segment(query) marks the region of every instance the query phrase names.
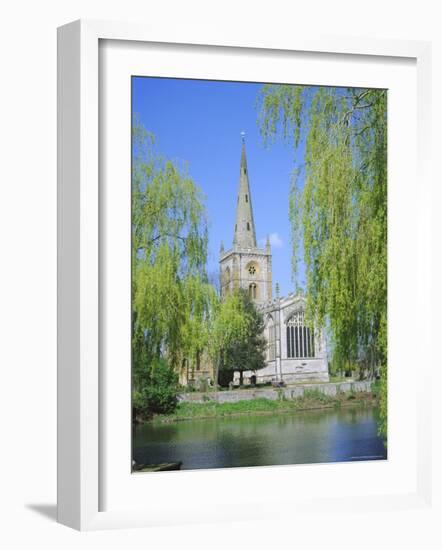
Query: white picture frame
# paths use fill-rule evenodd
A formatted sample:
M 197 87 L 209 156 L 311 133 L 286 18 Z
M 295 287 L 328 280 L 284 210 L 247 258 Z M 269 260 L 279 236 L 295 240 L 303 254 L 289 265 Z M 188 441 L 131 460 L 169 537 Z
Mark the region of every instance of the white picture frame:
M 368 40 L 340 37 L 305 38 L 299 35 L 281 37 L 278 43 L 267 44 L 265 38 L 244 38 L 225 33 L 224 39 L 209 39 L 202 30 L 199 35 L 187 36 L 186 31 L 168 36 L 134 24 L 93 21 L 78 21 L 59 28 L 58 36 L 58 351 L 58 522 L 82 530 L 238 519 L 264 516 L 263 506 L 267 497 L 254 501 L 243 511 L 220 509 L 215 502 L 195 502 L 190 514 L 165 513 L 166 504 L 155 509 L 113 506 L 111 510 L 103 510 L 100 487 L 103 482 L 103 453 L 107 447 L 103 443 L 100 415 L 104 410 L 100 378 L 102 371 L 100 344 L 102 321 L 100 314 L 102 266 L 100 211 L 102 207 L 99 182 L 100 134 L 99 120 L 100 108 L 100 41 L 125 41 L 127 45 L 143 43 L 229 48 L 229 52 L 263 51 L 282 56 L 289 52 L 309 52 L 313 55 L 354 56 L 375 56 L 381 59 L 411 59 L 416 64 L 417 84 L 417 159 L 418 179 L 416 216 L 418 221 L 417 248 L 412 252 L 420 261 L 416 273 L 417 304 L 425 313 L 431 309 L 429 270 L 429 218 L 427 206 L 430 189 L 426 157 L 429 146 L 430 103 L 428 98 L 430 73 L 430 44 L 422 42 Z M 344 512 L 357 505 L 366 510 L 429 506 L 431 497 L 430 403 L 424 390 L 431 377 L 431 362 L 423 360 L 421 373 L 416 382 L 416 482 L 414 491 L 393 491 L 389 493 L 343 496 L 337 493 L 332 504 Z M 319 491 L 312 491 L 312 498 L 302 498 L 303 513 L 331 506 L 333 495 L 321 496 Z M 300 501 L 280 489 L 272 492 L 272 502 L 279 498 L 285 509 L 299 509 Z M 422 315 L 423 353 L 431 331 L 428 325 L 431 315 Z M 206 485 L 220 473 L 202 471 Z M 167 481 L 160 475 L 154 483 L 159 487 Z M 177 479 L 168 477 L 169 492 Z M 284 467 L 273 467 L 275 473 Z

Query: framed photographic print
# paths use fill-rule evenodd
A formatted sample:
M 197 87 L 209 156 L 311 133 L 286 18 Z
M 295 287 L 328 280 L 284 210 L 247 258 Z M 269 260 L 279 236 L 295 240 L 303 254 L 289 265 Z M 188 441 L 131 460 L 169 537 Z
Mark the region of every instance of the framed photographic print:
M 308 512 L 339 502 L 343 512 L 356 504 L 361 507 L 424 506 L 430 492 L 429 435 L 423 424 L 429 408 L 421 392 L 428 373 L 425 318 L 418 337 L 410 338 L 410 319 L 418 319 L 430 302 L 425 280 L 426 192 L 424 161 L 428 117 L 425 84 L 428 74 L 428 45 L 381 41 L 287 39 L 271 45 L 229 37 L 208 43 L 201 38 L 157 36 L 141 27 L 116 23 L 76 22 L 59 29 L 59 522 L 81 529 L 270 517 Z M 411 346 L 423 361 L 422 374 L 417 380 Z
M 387 90 L 380 89 L 179 79 L 132 76 L 132 351 L 133 455 L 135 472 L 387 459 L 387 443 L 383 403 L 387 401 L 386 363 L 387 289 Z M 161 142 L 185 159 L 162 158 Z M 263 148 L 261 143 L 281 137 L 288 145 Z M 235 131 L 240 119 L 248 131 Z

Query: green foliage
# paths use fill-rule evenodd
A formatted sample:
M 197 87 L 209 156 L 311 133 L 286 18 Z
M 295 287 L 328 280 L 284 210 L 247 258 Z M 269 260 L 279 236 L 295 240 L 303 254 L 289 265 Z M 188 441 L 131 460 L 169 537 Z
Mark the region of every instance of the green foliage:
M 304 392 L 303 397 L 302 395 L 303 400 L 309 400 L 316 401 L 323 404 L 325 403 L 329 403 L 334 401 L 334 398 L 327 395 L 317 389 L 305 389 Z
M 365 393 L 355 394 L 354 399 L 349 404 L 345 393 L 334 396 L 327 396 L 318 391 L 311 393 L 307 392 L 301 397 L 278 399 L 257 398 L 230 403 L 219 403 L 211 399 L 210 394 L 206 395 L 203 403 L 180 402 L 172 415 L 156 416 L 152 421 L 156 423 L 168 422 L 176 420 L 188 420 L 196 418 L 214 418 L 232 415 L 255 414 L 269 414 L 281 412 L 293 412 L 323 408 L 338 408 L 343 405 L 373 405 L 372 395 Z
M 380 380 L 376 380 L 372 382 L 371 387 L 371 392 L 374 398 L 379 398 L 380 394 L 380 387 L 381 385 Z
M 215 290 L 208 282 L 205 270 L 207 255 L 207 223 L 203 197 L 199 189 L 186 173 L 175 164 L 161 157 L 154 148 L 154 138 L 135 120 L 133 125 L 132 190 L 132 337 L 134 395 L 138 395 L 149 386 L 154 368 L 160 358 L 166 358 L 172 370 L 178 370 L 184 360 L 195 363 L 198 355 L 207 343 L 209 335 L 210 315 L 217 298 Z
M 164 418 L 158 417 L 155 421 L 169 420 L 174 418 L 181 419 L 202 418 L 233 415 L 238 414 L 250 414 L 262 412 L 268 412 L 277 411 L 282 408 L 281 403 L 275 400 L 270 400 L 265 398 L 261 398 L 250 400 L 244 400 L 232 403 L 219 403 L 210 399 L 206 396 L 206 402 L 202 403 L 197 403 L 183 402 L 179 404 L 173 416 Z
M 178 383 L 178 377 L 172 368 L 162 358 L 154 361 L 150 364 L 149 372 L 149 376 L 146 384 L 134 392 L 133 404 L 138 413 L 145 417 L 149 417 L 153 414 L 168 414 L 173 413 L 177 405 Z
M 381 375 L 379 387 L 380 410 L 379 419 L 380 417 L 379 426 L 379 434 L 384 437 L 385 441 L 387 440 L 387 427 L 388 429 L 387 420 L 388 420 L 387 409 L 388 404 L 387 401 L 388 394 L 387 389 L 387 369 L 384 365 L 381 369 Z
M 211 329 L 211 352 L 213 357 L 217 357 L 223 350 L 234 342 L 245 338 L 248 330 L 249 322 L 244 306 L 244 302 L 242 301 L 239 293 L 235 292 L 227 295 L 224 299 L 218 302 L 215 309 Z
M 258 311 L 254 302 L 245 289 L 240 289 L 227 298 L 226 302 L 235 303 L 241 317 L 241 330 L 237 330 L 229 339 L 222 348 L 221 369 L 229 371 L 239 371 L 241 376 L 240 385 L 242 382 L 242 373 L 249 370 L 255 371 L 265 367 L 265 356 L 266 340 L 263 335 L 264 327 L 264 322 L 262 314 Z
M 290 140 L 297 151 L 305 154 L 305 164 L 297 169 L 292 178 L 289 201 L 289 214 L 292 228 L 293 262 L 293 273 L 296 285 L 299 259 L 302 253 L 306 267 L 307 315 L 310 321 L 327 328 L 330 337 L 335 371 L 346 370 L 349 364 L 358 364 L 373 375 L 380 364 L 386 370 L 387 352 L 387 90 L 299 86 L 265 85 L 259 98 L 259 123 L 264 140 L 269 141 L 279 135 Z M 386 406 L 381 411 L 381 430 L 385 436 Z M 381 390 L 386 404 L 386 382 Z
M 234 342 L 245 338 L 248 330 L 249 320 L 244 310 L 243 304 L 237 292 L 227 295 L 223 300 L 213 301 L 213 313 L 209 330 L 208 351 L 215 365 L 215 383 L 217 386 L 219 378 L 220 365 L 222 365 L 225 349 Z

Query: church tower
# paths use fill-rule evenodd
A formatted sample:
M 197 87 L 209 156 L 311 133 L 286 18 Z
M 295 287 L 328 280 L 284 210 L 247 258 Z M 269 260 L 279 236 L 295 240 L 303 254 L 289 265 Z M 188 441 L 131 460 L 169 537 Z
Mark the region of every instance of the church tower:
M 236 215 L 232 249 L 225 251 L 221 245 L 220 258 L 221 293 L 223 297 L 233 290 L 239 288 L 245 288 L 257 304 L 263 304 L 272 298 L 272 272 L 270 243 L 268 239 L 265 248 L 258 248 L 253 214 L 252 199 L 249 181 L 246 155 L 244 134 L 242 134 L 242 144 L 238 193 L 236 209 Z

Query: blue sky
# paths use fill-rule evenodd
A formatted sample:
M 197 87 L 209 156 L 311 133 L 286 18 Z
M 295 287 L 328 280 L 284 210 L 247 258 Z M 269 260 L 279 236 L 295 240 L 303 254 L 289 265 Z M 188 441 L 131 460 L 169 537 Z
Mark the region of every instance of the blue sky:
M 271 235 L 273 262 L 273 284 L 279 283 L 282 296 L 292 291 L 290 227 L 288 216 L 288 196 L 291 171 L 304 160 L 296 155 L 291 145 L 280 140 L 268 147 L 264 147 L 257 123 L 256 100 L 262 84 L 141 77 L 132 77 L 132 110 L 147 129 L 155 135 L 158 150 L 169 159 L 187 163 L 190 176 L 205 194 L 209 221 L 209 252 L 208 273 L 217 273 L 220 244 L 222 240 L 226 249 L 232 245 L 241 149 L 241 131 L 245 131 L 247 157 L 257 239 L 265 239 L 267 234 Z

